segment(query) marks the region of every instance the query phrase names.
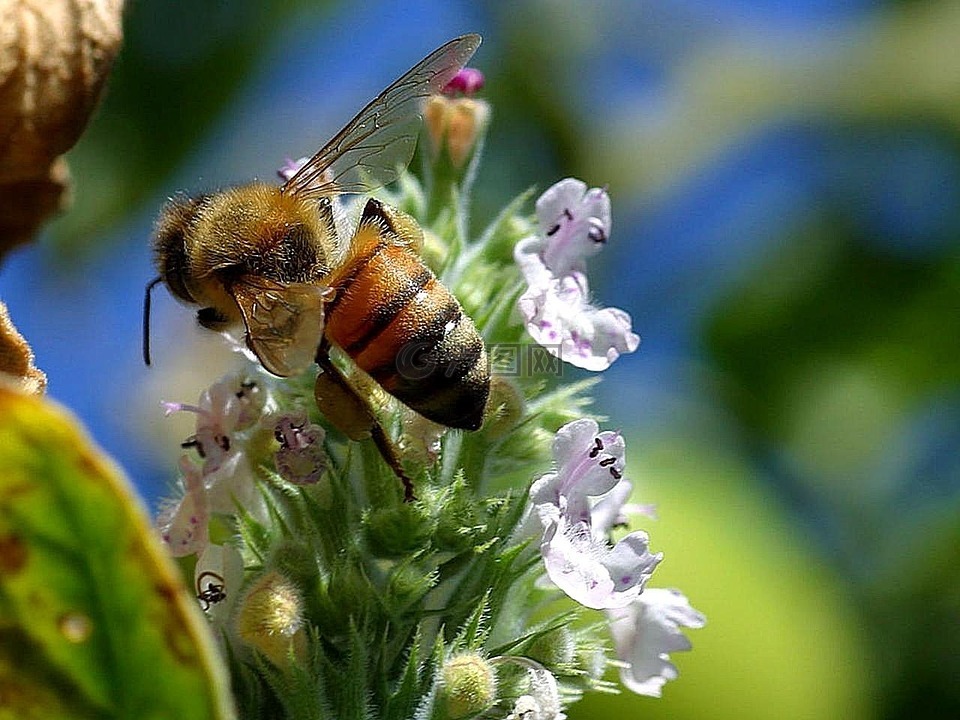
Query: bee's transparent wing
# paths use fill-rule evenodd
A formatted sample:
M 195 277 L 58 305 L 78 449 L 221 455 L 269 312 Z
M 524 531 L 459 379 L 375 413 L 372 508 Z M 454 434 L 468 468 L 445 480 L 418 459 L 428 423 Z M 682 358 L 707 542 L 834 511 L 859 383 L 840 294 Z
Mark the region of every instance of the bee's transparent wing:
M 303 197 L 318 197 L 341 193 L 358 193 L 367 192 L 392 182 L 409 163 L 415 150 L 419 130 L 422 99 L 440 92 L 473 55 L 482 40 L 478 34 L 468 34 L 450 41 L 434 51 L 382 92 L 288 180 L 282 185 L 282 192 L 295 194 Z
M 330 299 L 331 288 L 313 284 L 282 284 L 254 276 L 247 276 L 231 284 L 230 290 L 240 309 L 246 328 L 248 345 L 269 372 L 282 377 L 292 376 L 306 370 L 314 361 L 324 328 L 324 302 Z

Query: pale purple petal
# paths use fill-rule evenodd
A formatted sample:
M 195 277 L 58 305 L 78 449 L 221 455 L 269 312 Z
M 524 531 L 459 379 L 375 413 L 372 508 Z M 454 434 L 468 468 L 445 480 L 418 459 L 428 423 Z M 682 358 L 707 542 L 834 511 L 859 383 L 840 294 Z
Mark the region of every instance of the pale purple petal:
M 632 484 L 624 479 L 615 486 L 592 507 L 591 514 L 591 523 L 594 534 L 604 536 L 610 533 L 615 526 L 627 524 L 627 507 L 626 502 L 632 491 Z
M 262 494 L 257 486 L 253 472 L 244 453 L 235 452 L 230 454 L 216 470 L 204 477 L 210 511 L 214 513 L 229 514 L 237 512 L 237 508 L 241 508 L 257 517 L 263 517 L 261 510 L 264 505 Z
M 209 543 L 208 528 L 210 511 L 201 472 L 187 457 L 183 455 L 179 462 L 184 490 L 184 494 L 179 503 L 162 512 L 157 522 L 162 540 L 168 545 L 170 553 L 175 557 L 182 557 L 202 551 Z
M 518 241 L 514 248 L 514 259 L 530 288 L 543 288 L 554 278 L 554 274 L 545 265 L 541 255 L 543 243 L 539 237 L 531 236 Z
M 646 583 L 662 559 L 662 553 L 653 554 L 649 552 L 649 537 L 645 531 L 636 531 L 629 534 L 616 543 L 604 560 L 604 564 L 611 576 L 617 593 L 642 592 Z
M 692 649 L 691 643 L 681 631 L 681 627 L 700 628 L 705 624 L 705 617 L 690 606 L 688 599 L 679 590 L 651 589 L 644 591 L 634 603 L 626 607 L 607 610 L 611 632 L 619 659 L 629 665 L 621 670 L 621 680 L 627 688 L 639 694 L 660 697 L 664 683 L 679 676 L 677 669 L 670 661 L 667 653 Z
M 619 482 L 624 470 L 625 458 L 625 441 L 618 432 L 600 430 L 596 421 L 587 418 L 570 422 L 559 429 L 553 442 L 553 454 L 557 470 L 544 475 L 533 484 L 530 491 L 531 503 L 535 506 L 546 503 L 561 507 L 570 522 L 590 522 L 590 497 L 603 495 L 608 492 Z
M 544 240 L 542 255 L 545 265 L 554 275 L 559 276 L 584 269 L 586 258 L 600 251 L 610 234 L 611 214 L 609 197 L 605 191 L 595 188 L 588 191 L 586 183 L 574 178 L 567 178 L 557 183 L 543 193 L 536 203 L 536 211 L 541 234 Z
M 622 354 L 632 352 L 638 347 L 640 339 L 632 330 L 630 315 L 617 308 L 598 309 L 587 302 L 588 288 L 586 276 L 576 271 L 559 279 L 555 278 L 541 285 L 531 285 L 518 301 L 518 307 L 525 321 L 527 330 L 533 339 L 555 357 L 579 367 L 594 371 L 604 370 Z
M 589 528 L 582 524 L 569 530 L 562 520 L 546 530 L 541 549 L 547 573 L 552 582 L 570 597 L 584 606 L 597 609 L 608 607 L 614 592 L 614 583 L 607 570 L 591 551 L 593 546 Z M 628 603 L 634 598 L 630 597 L 623 604 Z
M 308 162 L 309 158 L 307 157 L 302 157 L 295 161 L 290 158 L 286 158 L 280 168 L 278 168 L 277 173 L 280 178 L 285 181 L 289 180 Z
M 604 308 L 598 310 L 594 310 L 590 317 L 592 326 L 592 332 L 591 345 L 597 355 L 605 351 L 605 367 L 610 365 L 622 354 L 635 352 L 641 340 L 638 335 L 632 332 L 632 320 L 628 313 L 618 308 Z
M 616 608 L 631 604 L 642 591 L 644 584 L 663 556 L 649 553 L 647 535 L 641 531 L 632 533 L 611 548 L 606 543 L 595 538 L 586 523 L 568 524 L 562 516 L 559 521 L 546 529 L 541 548 L 548 575 L 553 582 L 570 597 L 584 606 L 596 609 Z

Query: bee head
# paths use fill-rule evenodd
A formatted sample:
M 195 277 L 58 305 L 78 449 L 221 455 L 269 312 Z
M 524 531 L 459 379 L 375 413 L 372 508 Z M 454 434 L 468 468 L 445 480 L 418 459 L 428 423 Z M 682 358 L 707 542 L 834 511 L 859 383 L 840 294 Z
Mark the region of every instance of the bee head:
M 187 303 L 193 304 L 197 302 L 189 288 L 189 263 L 186 246 L 186 239 L 199 209 L 208 197 L 204 195 L 193 197 L 181 195 L 170 199 L 162 209 L 155 227 L 154 244 L 154 258 L 160 277 L 174 296 Z
M 143 357 L 146 365 L 150 365 L 150 328 L 151 294 L 154 287 L 161 282 L 165 283 L 172 294 L 184 302 L 193 304 L 197 302 L 190 291 L 187 280 L 188 264 L 186 249 L 186 237 L 198 210 L 205 200 L 206 196 L 191 197 L 179 196 L 170 200 L 162 209 L 155 228 L 153 247 L 154 251 L 154 259 L 159 275 L 147 285 L 144 300 L 143 325 Z

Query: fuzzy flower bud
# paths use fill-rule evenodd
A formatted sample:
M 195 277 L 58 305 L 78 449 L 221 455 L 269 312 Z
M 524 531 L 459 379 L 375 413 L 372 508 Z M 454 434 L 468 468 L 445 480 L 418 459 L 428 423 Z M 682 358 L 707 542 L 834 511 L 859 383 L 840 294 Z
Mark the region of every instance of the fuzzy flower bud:
M 452 657 L 442 667 L 442 694 L 446 703 L 447 715 L 454 720 L 474 715 L 489 707 L 495 699 L 496 691 L 496 680 L 492 667 L 486 660 L 476 653 L 468 653 Z
M 561 627 L 551 632 L 539 636 L 526 650 L 526 655 L 546 666 L 554 667 L 571 664 L 575 661 L 577 648 L 576 643 L 576 638 L 569 628 Z
M 486 404 L 482 429 L 486 436 L 492 439 L 499 438 L 512 430 L 522 418 L 526 409 L 526 402 L 520 389 L 515 383 L 506 377 L 494 374 L 491 378 L 490 393 Z
M 302 627 L 303 603 L 298 591 L 292 582 L 276 571 L 269 571 L 256 581 L 241 601 L 236 621 L 237 633 L 243 641 L 259 651 L 275 664 L 283 665 L 292 650 L 300 656 L 305 648 L 305 639 Z
M 466 97 L 452 99 L 445 96 L 438 95 L 430 98 L 424 107 L 424 119 L 434 154 L 440 154 L 445 147 L 454 168 L 463 168 L 471 156 L 479 138 L 486 129 L 490 115 L 490 107 L 485 101 Z

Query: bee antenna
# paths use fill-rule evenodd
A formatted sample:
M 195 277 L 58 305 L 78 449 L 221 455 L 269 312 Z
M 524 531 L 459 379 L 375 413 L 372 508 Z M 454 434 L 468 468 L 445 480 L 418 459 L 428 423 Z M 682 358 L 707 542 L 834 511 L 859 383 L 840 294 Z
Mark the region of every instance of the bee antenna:
M 150 326 L 151 296 L 153 288 L 162 281 L 162 276 L 158 276 L 146 284 L 143 309 L 143 324 L 142 347 L 144 363 L 148 366 L 151 364 L 150 355 Z

